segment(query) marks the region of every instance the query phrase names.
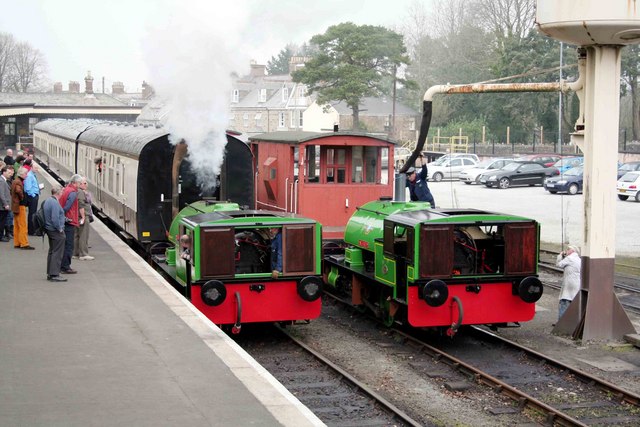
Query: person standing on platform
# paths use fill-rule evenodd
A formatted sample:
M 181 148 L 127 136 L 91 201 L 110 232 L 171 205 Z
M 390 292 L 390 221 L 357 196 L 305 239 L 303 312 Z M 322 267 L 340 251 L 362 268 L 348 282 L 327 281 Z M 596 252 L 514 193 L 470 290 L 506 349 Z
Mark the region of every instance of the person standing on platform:
M 12 201 L 9 180 L 13 173 L 13 167 L 5 165 L 0 170 L 1 175 L 0 176 L 0 241 L 7 242 L 10 240 L 8 231 L 7 222 L 8 215 L 11 208 Z
M 47 259 L 47 280 L 54 282 L 65 282 L 68 280 L 60 276 L 61 270 L 61 265 L 64 252 L 66 238 L 65 233 L 65 214 L 59 202 L 62 192 L 62 188 L 56 184 L 51 190 L 52 196 L 43 202 L 43 209 L 45 220 L 45 231 L 47 235 L 49 244 L 49 249 Z
M 559 309 L 558 320 L 562 317 L 572 301 L 579 291 L 581 286 L 581 260 L 579 248 L 577 246 L 569 245 L 566 251 L 561 252 L 557 257 L 557 266 L 563 269 L 563 276 L 561 289 L 559 299 Z
M 79 210 L 79 226 L 75 228 L 74 245 L 74 255 L 73 257 L 83 261 L 96 259 L 88 254 L 88 242 L 90 230 L 90 223 L 93 215 L 92 214 L 90 196 L 88 191 L 86 178 L 82 178 L 78 190 L 77 194 Z
M 40 192 L 39 183 L 35 174 L 35 171 L 32 165 L 32 160 L 28 158 L 24 161 L 24 167 L 29 170 L 24 183 L 24 190 L 27 197 L 28 217 L 27 221 L 28 227 L 28 235 L 32 236 L 35 235 L 35 225 L 33 221 L 36 211 L 37 213 Z
M 26 168 L 20 167 L 18 171 L 18 177 L 13 180 L 11 189 L 12 203 L 12 211 L 14 215 L 14 248 L 32 250 L 36 248 L 30 246 L 27 235 L 27 198 L 24 189 L 24 182 L 28 172 Z
M 11 149 L 7 149 L 6 151 L 6 155 L 3 160 L 6 165 L 9 166 L 13 166 L 15 162 L 15 160 L 13 156 L 13 150 Z
M 436 207 L 434 198 L 428 186 L 427 182 L 428 172 L 426 164 L 423 159 L 422 155 L 420 155 L 420 161 L 421 169 L 419 174 L 417 173 L 415 167 L 410 167 L 406 172 L 407 177 L 406 186 L 409 188 L 410 196 L 411 201 L 424 201 L 429 202 L 432 208 Z
M 74 248 L 75 229 L 79 226 L 79 209 L 77 193 L 82 177 L 75 173 L 71 178 L 67 186 L 62 190 L 62 194 L 58 200 L 63 209 L 65 214 L 65 245 L 61 268 L 61 273 L 66 274 L 74 274 L 78 272 L 70 267 Z

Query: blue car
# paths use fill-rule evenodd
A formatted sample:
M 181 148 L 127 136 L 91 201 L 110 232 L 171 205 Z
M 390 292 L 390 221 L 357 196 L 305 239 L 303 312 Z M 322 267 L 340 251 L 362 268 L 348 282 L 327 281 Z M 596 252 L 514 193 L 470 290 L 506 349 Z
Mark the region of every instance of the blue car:
M 583 191 L 583 167 L 579 166 L 568 170 L 562 174 L 545 179 L 544 186 L 545 190 L 552 194 L 561 193 L 566 193 L 574 195 Z
M 574 157 L 565 157 L 560 159 L 552 166 L 559 170 L 560 175 L 561 174 L 575 167 L 579 167 L 583 166 L 584 161 L 584 157 L 580 156 L 576 156 Z

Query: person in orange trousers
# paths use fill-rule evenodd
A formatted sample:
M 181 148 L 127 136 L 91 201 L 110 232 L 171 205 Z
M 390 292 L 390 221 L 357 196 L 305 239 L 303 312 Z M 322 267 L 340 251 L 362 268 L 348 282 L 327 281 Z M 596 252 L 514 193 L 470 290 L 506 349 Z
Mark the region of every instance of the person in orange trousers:
M 27 199 L 24 190 L 24 181 L 28 173 L 27 169 L 21 166 L 18 171 L 18 177 L 14 179 L 11 187 L 12 205 L 12 211 L 14 214 L 14 248 L 19 249 L 32 250 L 36 248 L 30 246 L 28 239 L 27 211 L 26 207 Z

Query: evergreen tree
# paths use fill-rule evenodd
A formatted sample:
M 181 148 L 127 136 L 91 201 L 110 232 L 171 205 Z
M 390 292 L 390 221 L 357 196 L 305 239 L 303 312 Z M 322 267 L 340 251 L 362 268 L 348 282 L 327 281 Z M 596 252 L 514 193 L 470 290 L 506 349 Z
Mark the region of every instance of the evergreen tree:
M 312 37 L 311 44 L 316 45 L 318 50 L 303 68 L 293 73 L 293 80 L 307 85 L 309 94 L 316 92 L 318 95 L 317 102 L 322 105 L 332 101 L 344 101 L 352 109 L 354 128 L 359 129 L 359 106 L 363 98 L 371 96 L 378 96 L 389 91 L 388 77 L 393 77 L 398 68 L 409 62 L 402 36 L 383 27 L 367 25 L 359 26 L 348 22 L 329 27 L 326 32 Z

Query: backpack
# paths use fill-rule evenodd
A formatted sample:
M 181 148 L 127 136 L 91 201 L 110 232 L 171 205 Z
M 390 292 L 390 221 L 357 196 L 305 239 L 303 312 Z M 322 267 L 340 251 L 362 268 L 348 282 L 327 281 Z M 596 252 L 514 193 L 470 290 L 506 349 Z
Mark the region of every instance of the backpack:
M 37 236 L 44 236 L 45 232 L 45 223 L 44 204 L 44 200 L 40 205 L 40 206 L 36 213 L 33 217 L 34 233 Z

